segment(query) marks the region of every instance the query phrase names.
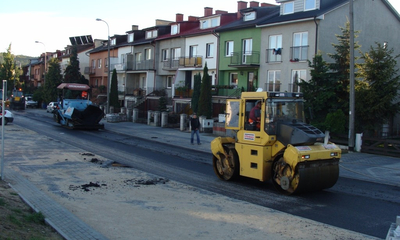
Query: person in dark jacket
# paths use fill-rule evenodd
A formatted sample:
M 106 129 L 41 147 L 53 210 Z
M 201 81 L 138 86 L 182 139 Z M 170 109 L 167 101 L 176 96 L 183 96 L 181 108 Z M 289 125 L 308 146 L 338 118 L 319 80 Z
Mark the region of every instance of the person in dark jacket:
M 194 134 L 196 134 L 197 138 L 197 144 L 199 145 L 201 144 L 199 135 L 200 123 L 199 119 L 197 118 L 197 114 L 193 112 L 192 117 L 190 120 L 191 132 L 191 143 L 193 146 L 194 138 Z

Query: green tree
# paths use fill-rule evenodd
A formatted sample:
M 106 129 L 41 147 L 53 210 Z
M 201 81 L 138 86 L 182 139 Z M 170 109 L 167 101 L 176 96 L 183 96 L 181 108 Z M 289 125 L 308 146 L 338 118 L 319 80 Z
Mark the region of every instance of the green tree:
M 360 131 L 374 133 L 379 132 L 382 128 L 382 124 L 390 123 L 393 118 L 400 110 L 400 105 L 396 100 L 400 91 L 400 76 L 398 75 L 397 62 L 396 60 L 400 55 L 393 56 L 394 49 L 388 49 L 379 43 L 376 43 L 376 47 L 371 46 L 369 51 L 363 54 L 361 58 L 365 62 L 359 66 L 360 75 L 359 75 L 362 80 L 357 82 L 356 87 L 356 121 L 360 124 L 355 124 L 362 127 L 356 130 Z
M 11 52 L 11 44 L 10 44 L 6 52 L 3 53 L 3 61 L 0 65 L 0 79 L 3 80 L 7 80 L 7 89 L 11 92 L 14 87 L 18 87 L 19 81 L 20 69 L 16 67 L 15 61 L 14 60 L 14 56 Z M 17 86 L 14 86 L 14 80 L 15 81 L 15 85 Z
M 332 54 L 327 55 L 332 58 L 335 62 L 330 64 L 330 68 L 334 74 L 332 76 L 335 84 L 336 90 L 335 89 L 337 100 L 338 106 L 344 113 L 348 113 L 349 105 L 349 94 L 350 72 L 350 22 L 346 21 L 345 27 L 340 27 L 342 35 L 336 35 L 337 41 L 338 39 L 338 44 L 332 44 L 336 52 Z M 359 49 L 360 45 L 355 41 L 354 46 L 355 50 Z M 355 31 L 354 38 L 358 38 L 356 34 L 360 31 Z M 359 58 L 355 58 L 355 62 L 356 60 Z
M 43 101 L 46 103 L 53 102 L 51 101 L 56 101 L 58 98 L 58 92 L 57 87 L 62 81 L 62 77 L 60 65 L 57 59 L 56 58 L 52 58 L 49 63 L 48 70 L 46 74 L 46 80 L 43 91 Z
M 211 118 L 212 114 L 212 105 L 211 84 L 211 79 L 208 73 L 208 72 L 207 62 L 203 70 L 203 76 L 201 84 L 201 89 L 199 101 L 198 110 L 198 116 L 202 116 L 202 115 L 206 116 L 207 119 Z
M 306 101 L 304 106 L 306 110 L 305 112 L 311 124 L 322 130 L 330 129 L 330 125 L 326 121 L 327 114 L 337 110 L 338 106 L 336 99 L 336 91 L 337 85 L 334 79 L 329 72 L 330 71 L 329 64 L 324 61 L 321 54 L 316 54 L 312 62 L 308 60 L 310 71 L 311 79 L 308 81 L 302 80 L 299 84 L 303 93 L 304 93 L 304 98 Z
M 193 93 L 191 101 L 191 105 L 193 112 L 197 112 L 198 110 L 199 101 L 200 97 L 201 81 L 201 74 L 199 73 L 194 76 L 194 80 Z
M 81 83 L 81 78 L 82 76 L 80 72 L 79 62 L 77 54 L 77 46 L 74 45 L 71 50 L 70 62 L 68 66 L 66 68 L 64 75 L 64 82 L 69 83 Z
M 167 111 L 167 98 L 165 96 L 161 96 L 159 99 L 158 111 L 162 112 Z
M 115 108 L 120 108 L 120 106 L 118 98 L 118 85 L 117 74 L 116 69 L 114 69 L 112 74 L 112 78 L 111 83 L 109 97 L 110 97 L 109 101 L 109 105 L 114 107 Z

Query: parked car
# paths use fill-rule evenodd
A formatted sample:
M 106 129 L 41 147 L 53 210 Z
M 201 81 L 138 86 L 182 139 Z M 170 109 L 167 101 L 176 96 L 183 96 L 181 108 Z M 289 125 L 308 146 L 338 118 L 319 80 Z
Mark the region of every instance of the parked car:
M 6 124 L 9 123 L 13 122 L 14 118 L 14 117 L 12 112 L 8 110 L 4 110 L 4 115 L 5 121 L 4 125 L 8 125 Z M 2 123 L 2 118 L 3 120 L 2 111 L 2 106 L 0 106 L 0 126 Z
M 54 109 L 55 110 L 58 106 L 58 103 L 56 102 L 50 102 L 47 106 L 47 112 L 48 112 L 52 113 Z
M 25 107 L 27 108 L 31 107 L 32 108 L 37 108 L 38 106 L 38 105 L 37 101 L 34 101 L 32 97 L 33 96 L 26 96 L 25 99 Z

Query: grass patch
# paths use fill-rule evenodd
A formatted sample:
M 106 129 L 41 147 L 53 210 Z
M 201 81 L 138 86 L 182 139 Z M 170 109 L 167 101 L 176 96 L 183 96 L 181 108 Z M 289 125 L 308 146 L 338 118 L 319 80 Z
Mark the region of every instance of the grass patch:
M 0 206 L 5 206 L 6 204 L 5 200 L 2 198 L 0 198 Z
M 14 224 L 18 226 L 22 226 L 22 224 L 18 218 L 13 214 L 10 214 L 8 217 L 9 221 Z
M 26 216 L 25 215 L 25 219 L 26 221 L 40 224 L 45 224 L 45 216 L 40 212 L 37 213 L 35 212 L 30 214 Z

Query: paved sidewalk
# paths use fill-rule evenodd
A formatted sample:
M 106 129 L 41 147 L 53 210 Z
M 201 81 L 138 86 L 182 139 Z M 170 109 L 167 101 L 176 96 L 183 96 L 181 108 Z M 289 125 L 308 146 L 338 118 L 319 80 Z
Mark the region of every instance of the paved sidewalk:
M 6 180 L 10 182 L 12 186 L 33 209 L 43 212 L 49 224 L 55 228 L 65 239 L 108 239 L 105 236 L 81 220 L 38 188 L 17 172 L 7 168 L 6 176 Z M 340 165 L 340 176 L 348 178 L 358 179 L 397 186 L 400 186 L 400 158 L 389 157 L 359 153 L 342 154 L 342 159 Z M 211 159 L 210 143 L 216 136 L 205 133 L 200 133 L 202 145 L 190 145 L 190 132 L 177 129 L 155 127 L 136 123 L 129 122 L 111 123 L 105 122 L 105 131 L 110 131 L 128 135 L 152 141 L 162 142 L 163 143 L 203 152 L 210 153 L 210 163 Z M 316 222 L 311 223 L 307 222 L 306 224 L 308 231 L 302 233 L 303 235 L 309 232 L 310 238 L 298 237 L 301 239 L 318 239 L 315 234 L 315 231 L 311 231 L 312 228 L 321 229 L 325 229 L 321 233 L 323 232 L 334 238 L 325 237 L 328 239 L 335 239 L 331 232 L 337 233 L 340 238 L 344 239 L 349 236 L 353 239 L 375 239 L 375 238 L 336 228 L 331 229 L 325 225 Z M 270 216 L 268 221 L 281 221 L 289 218 L 284 214 L 274 211 L 268 213 L 276 215 Z M 291 239 L 294 238 L 287 235 L 278 235 L 271 231 L 269 237 L 271 239 Z M 157 233 L 153 232 L 145 239 L 160 239 L 160 236 L 152 238 Z M 224 199 L 219 207 L 233 205 Z M 268 222 L 264 223 L 272 226 L 276 223 Z M 254 214 L 261 211 L 255 210 Z M 292 228 L 297 228 L 293 224 Z M 185 239 L 181 237 L 175 239 Z M 95 218 L 98 216 L 89 216 Z
M 37 187 L 18 173 L 11 169 L 7 169 L 5 176 L 13 188 L 29 206 L 37 212 L 41 211 L 45 217 L 46 215 L 45 221 L 51 226 L 61 235 L 68 240 L 91 240 L 95 239 L 100 240 L 106 240 L 107 238 L 97 231 L 82 221 L 73 214 L 37 188 Z

